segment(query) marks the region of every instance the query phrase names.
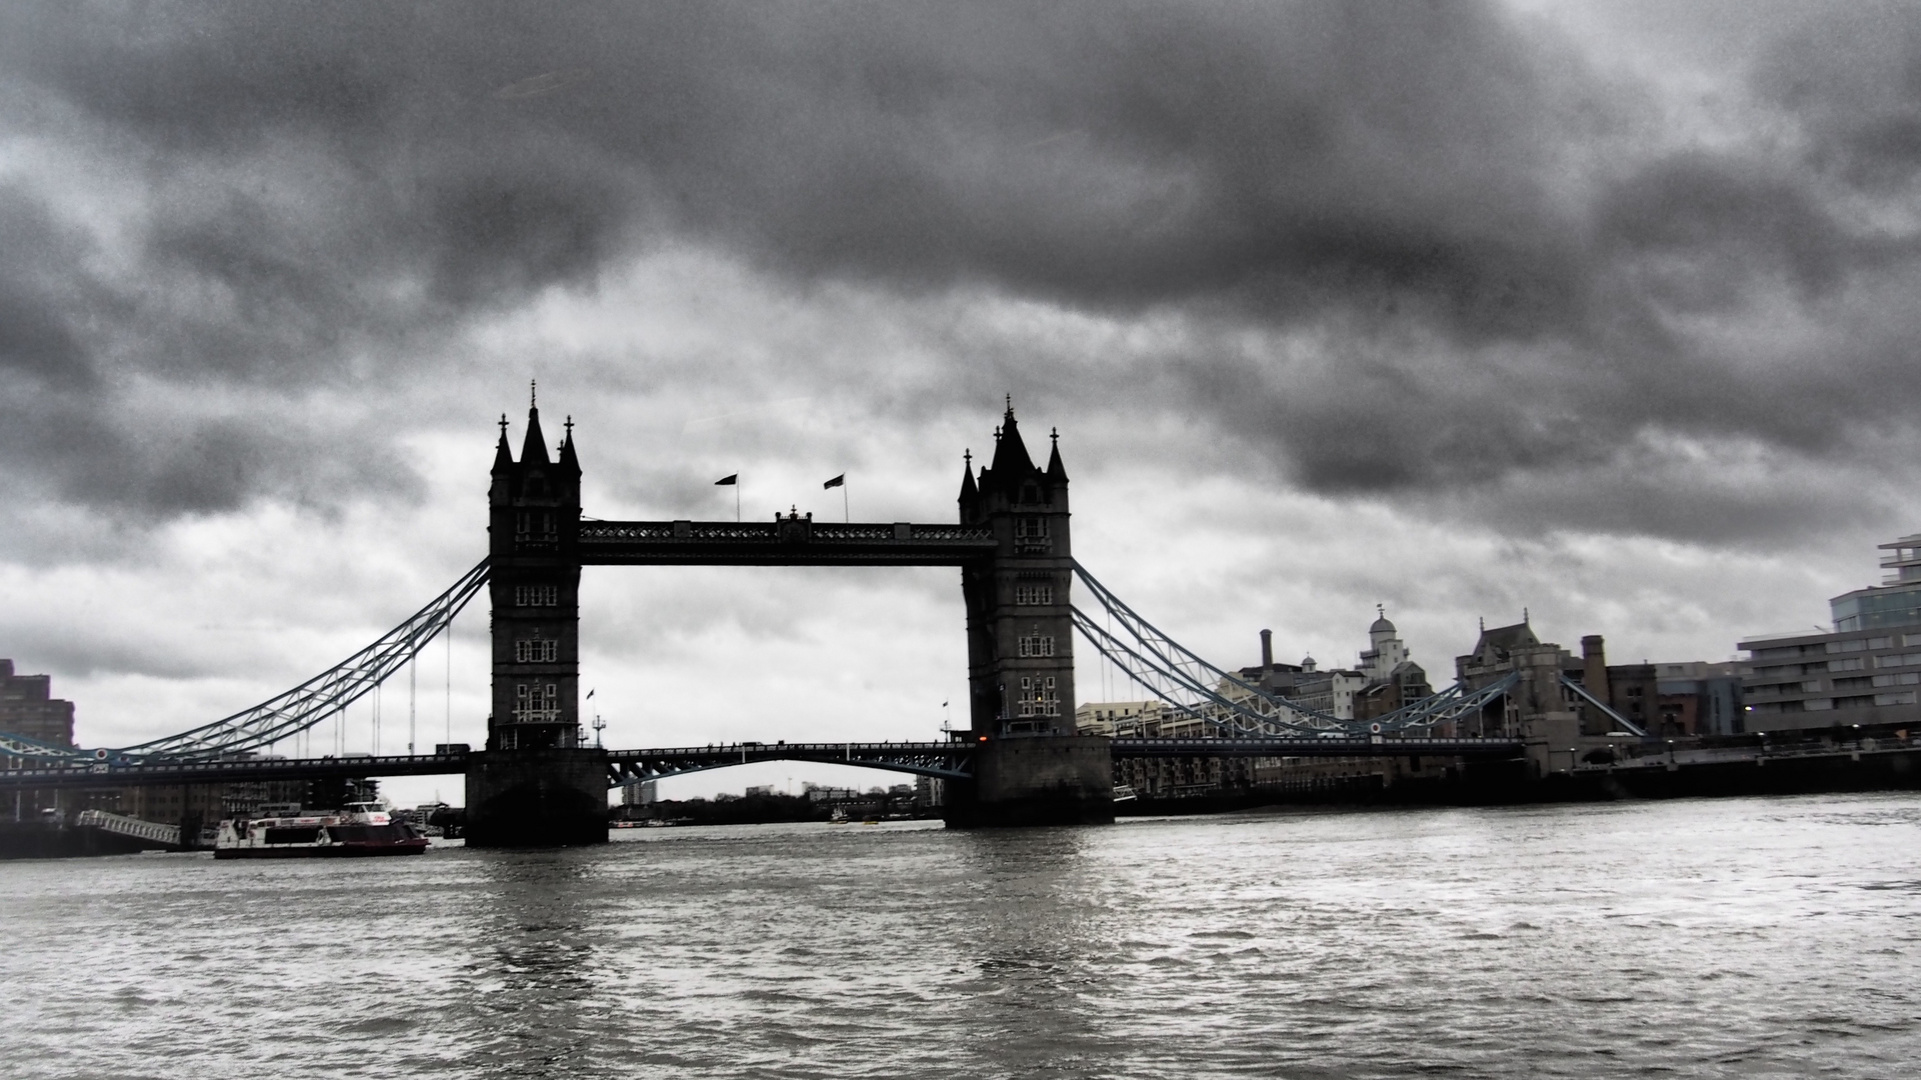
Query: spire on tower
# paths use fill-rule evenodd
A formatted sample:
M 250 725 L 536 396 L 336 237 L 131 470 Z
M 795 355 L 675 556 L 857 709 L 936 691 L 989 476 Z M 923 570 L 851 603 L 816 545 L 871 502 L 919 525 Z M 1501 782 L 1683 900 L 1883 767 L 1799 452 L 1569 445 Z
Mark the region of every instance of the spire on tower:
M 1061 460 L 1058 443 L 1058 429 L 1054 428 L 1050 434 L 1052 445 L 1049 461 L 1046 470 L 1047 479 L 1052 483 L 1059 484 L 1067 482 L 1068 478 Z
M 573 422 L 569 413 L 564 423 L 565 433 L 559 452 L 559 464 L 564 468 L 571 469 L 575 476 L 579 476 L 580 470 L 572 437 Z
M 997 444 L 988 471 L 997 478 L 999 483 L 1018 483 L 1036 470 L 1018 431 L 1018 426 L 1011 407 L 1011 394 L 1008 409 L 997 435 Z
M 498 422 L 500 430 L 493 467 L 493 473 L 497 475 L 508 469 L 513 465 L 513 461 L 506 434 L 508 422 L 506 416 L 502 413 Z
M 971 448 L 964 452 L 964 463 L 963 480 L 960 491 L 959 500 L 963 510 L 964 520 L 967 513 L 971 511 L 973 504 L 978 500 L 978 488 L 974 478 L 971 462 Z
M 544 435 L 540 425 L 537 407 L 530 404 L 528 426 L 520 457 L 522 465 L 538 464 L 545 465 L 552 461 L 544 442 Z

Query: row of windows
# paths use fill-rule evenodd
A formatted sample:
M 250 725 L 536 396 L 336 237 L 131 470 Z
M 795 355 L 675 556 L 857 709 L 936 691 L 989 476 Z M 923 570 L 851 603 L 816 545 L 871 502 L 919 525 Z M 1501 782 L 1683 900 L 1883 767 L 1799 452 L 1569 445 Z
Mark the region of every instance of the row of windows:
M 1021 636 L 1018 640 L 1018 656 L 1023 657 L 1054 657 L 1055 638 L 1050 635 Z
M 551 541 L 557 539 L 556 518 L 553 511 L 524 511 L 516 513 L 516 541 Z
M 1912 685 L 1921 684 L 1921 672 L 1908 672 L 1890 675 L 1877 675 L 1872 677 L 1871 684 L 1876 687 L 1883 687 L 1899 685 Z
M 535 710 L 556 710 L 560 708 L 560 698 L 557 685 L 553 683 L 539 684 L 518 683 L 515 688 L 515 703 L 516 711 Z
M 1050 605 L 1054 602 L 1052 584 L 1024 585 L 1017 584 L 1015 590 L 1015 601 L 1017 605 L 1031 606 L 1036 605 Z
M 1908 705 L 1917 704 L 1917 691 L 1898 691 L 1887 693 L 1832 698 L 1831 706 L 1836 709 L 1843 709 L 1875 706 Z M 1821 699 L 1818 705 L 1815 701 L 1808 702 L 1808 709 L 1817 711 L 1831 707 L 1827 699 Z
M 1820 671 L 1841 672 L 1864 670 L 1868 665 L 1868 657 L 1848 657 L 1809 665 L 1788 665 L 1757 668 L 1751 673 L 1758 679 L 1787 679 L 1805 672 L 1812 673 Z M 1872 658 L 1874 667 L 1883 669 L 1897 667 L 1921 665 L 1921 653 L 1906 653 L 1885 655 Z
M 1023 516 L 1015 519 L 1016 554 L 1045 554 L 1051 551 L 1048 520 L 1044 517 L 1034 516 Z
M 1016 712 L 1021 717 L 1047 716 L 1052 717 L 1061 715 L 1055 677 L 1022 677 Z
M 1921 633 L 1910 633 L 1902 635 L 1895 635 L 1800 645 L 1753 649 L 1750 656 L 1756 661 L 1786 659 L 1803 656 L 1825 653 L 1830 655 L 1893 648 L 1898 643 L 1903 647 L 1921 645 Z
M 515 605 L 521 607 L 551 607 L 559 605 L 559 587 L 555 585 L 524 585 L 515 587 L 514 598 Z
M 514 662 L 519 663 L 549 663 L 558 661 L 558 641 L 547 639 L 519 639 L 514 641 Z
M 1917 703 L 1917 691 L 1910 690 L 1863 695 L 1854 695 L 1756 704 L 1753 708 L 1758 712 L 1781 712 L 1824 711 L 1874 706 L 1911 705 Z
M 544 723 L 561 719 L 561 688 L 554 682 L 514 682 L 513 687 L 513 719 L 527 723 Z

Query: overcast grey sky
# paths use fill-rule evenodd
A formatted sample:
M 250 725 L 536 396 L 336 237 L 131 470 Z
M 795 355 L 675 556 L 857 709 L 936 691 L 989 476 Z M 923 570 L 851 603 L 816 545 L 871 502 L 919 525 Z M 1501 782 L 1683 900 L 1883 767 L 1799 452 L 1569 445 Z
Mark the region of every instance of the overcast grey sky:
M 845 471 L 856 518 L 948 520 L 965 448 L 984 451 L 1007 392 L 1032 434 L 1057 426 L 1073 483 L 1080 558 L 1148 617 L 1221 664 L 1250 663 L 1261 626 L 1284 653 L 1349 664 L 1380 601 L 1431 673 L 1526 605 L 1547 639 L 1605 633 L 1617 658 L 1726 659 L 1740 635 L 1823 621 L 1826 596 L 1876 580 L 1873 543 L 1916 530 L 1921 7 L 1862 3 L 1125 4 L 8 4 L 0 20 L 0 650 L 78 702 L 81 741 L 119 746 L 226 714 L 327 666 L 410 612 L 479 558 L 494 418 L 523 420 L 527 379 L 539 377 L 546 414 L 574 416 L 592 516 L 723 516 L 733 509 L 713 478 L 739 471 L 747 513 L 840 509 L 818 482 Z M 917 737 L 963 683 L 958 585 L 950 571 L 597 571 L 590 572 L 584 673 L 619 745 L 748 737 Z M 422 669 L 416 723 L 479 740 L 484 612 L 474 611 L 454 646 L 451 703 L 440 658 Z M 1082 658 L 1082 697 L 1126 696 Z

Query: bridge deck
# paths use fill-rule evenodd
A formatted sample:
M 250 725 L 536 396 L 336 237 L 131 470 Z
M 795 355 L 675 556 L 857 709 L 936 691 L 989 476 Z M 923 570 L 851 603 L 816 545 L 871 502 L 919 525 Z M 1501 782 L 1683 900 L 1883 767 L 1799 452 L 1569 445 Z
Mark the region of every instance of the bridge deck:
M 784 519 L 776 522 L 619 521 L 583 522 L 579 529 L 577 554 L 582 565 L 837 565 L 938 566 L 961 565 L 993 554 L 999 546 L 991 527 L 948 524 L 882 523 L 829 523 Z
M 306 779 L 462 774 L 468 769 L 468 753 L 230 760 L 226 761 L 119 763 L 83 761 L 0 771 L 0 790 L 29 788 L 99 788 Z M 605 751 L 611 784 L 763 761 L 804 761 L 845 764 L 934 777 L 967 777 L 975 742 L 950 740 L 907 742 L 766 743 L 749 742 L 693 747 Z M 1114 739 L 1111 744 L 1113 757 L 1383 757 L 1420 756 L 1500 758 L 1518 756 L 1524 747 L 1518 741 L 1490 739 L 1401 739 L 1372 737 L 1351 739 Z
M 385 776 L 465 774 L 468 758 L 467 754 L 427 754 L 423 755 L 359 755 L 298 759 L 265 758 L 235 761 L 153 762 L 121 765 L 102 762 L 83 762 L 47 767 L 0 770 L 0 789 L 41 788 L 89 788 L 243 782 L 275 780 L 379 777 Z
M 1350 738 L 1277 739 L 1163 738 L 1119 738 L 1112 740 L 1113 757 L 1393 757 L 1416 756 L 1506 758 L 1521 755 L 1525 746 L 1517 740 L 1488 739 L 1395 738 L 1374 736 Z
M 609 767 L 617 783 L 763 761 L 805 761 L 845 764 L 938 777 L 959 778 L 967 775 L 967 766 L 975 744 L 967 742 L 938 741 L 930 742 L 820 743 L 745 743 L 666 749 L 609 751 Z

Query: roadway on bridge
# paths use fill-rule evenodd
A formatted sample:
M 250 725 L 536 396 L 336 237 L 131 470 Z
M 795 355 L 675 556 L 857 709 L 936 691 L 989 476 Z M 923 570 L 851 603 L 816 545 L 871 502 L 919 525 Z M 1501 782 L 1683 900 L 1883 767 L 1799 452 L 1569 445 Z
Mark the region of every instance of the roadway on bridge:
M 472 754 L 456 752 L 408 755 L 354 755 L 296 759 L 262 758 L 234 761 L 76 762 L 0 771 L 0 789 L 83 788 L 466 774 Z M 943 741 L 909 742 L 772 743 L 748 742 L 692 747 L 605 751 L 610 785 L 765 761 L 804 761 L 842 764 L 941 778 L 966 778 L 977 741 L 951 739 Z M 1520 741 L 1495 739 L 1405 739 L 1377 737 L 1318 739 L 1120 738 L 1110 742 L 1116 760 L 1133 758 L 1448 757 L 1481 759 L 1517 757 L 1524 752 Z

